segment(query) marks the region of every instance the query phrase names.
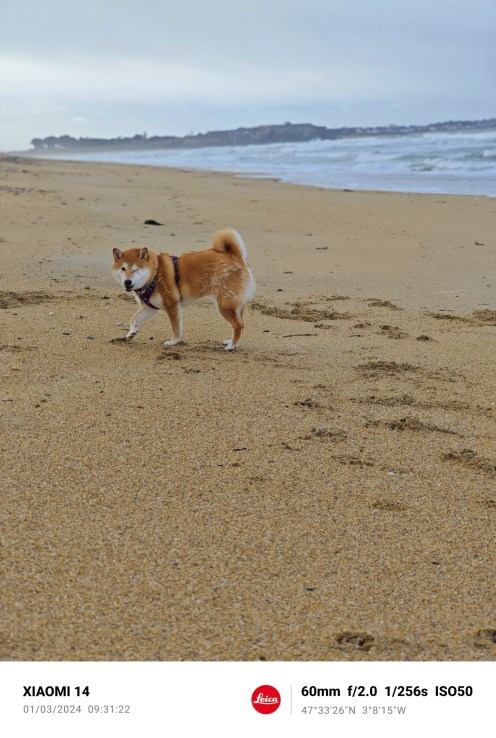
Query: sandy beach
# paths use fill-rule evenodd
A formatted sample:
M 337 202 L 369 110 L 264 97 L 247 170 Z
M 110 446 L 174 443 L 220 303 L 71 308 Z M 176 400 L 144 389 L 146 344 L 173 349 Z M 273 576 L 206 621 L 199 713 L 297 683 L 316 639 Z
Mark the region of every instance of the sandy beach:
M 324 190 L 212 173 L 10 157 L 0 161 L 2 212 L 0 293 L 2 402 L 1 536 L 2 574 L 0 658 L 7 660 L 493 660 L 496 656 L 496 369 L 496 200 L 491 198 Z M 208 247 L 214 232 L 229 225 L 244 237 L 257 285 L 238 352 L 223 351 L 227 325 L 206 299 L 185 311 L 185 344 L 163 348 L 171 333 L 165 313 L 144 324 L 132 343 L 120 342 L 136 304 L 111 279 L 112 249 L 141 245 L 175 254 Z

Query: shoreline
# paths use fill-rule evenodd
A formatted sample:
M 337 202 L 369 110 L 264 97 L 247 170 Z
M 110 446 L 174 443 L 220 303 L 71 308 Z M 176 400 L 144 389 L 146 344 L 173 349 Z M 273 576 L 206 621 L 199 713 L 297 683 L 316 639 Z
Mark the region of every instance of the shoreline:
M 140 146 L 63 150 L 53 150 L 48 156 L 55 160 L 88 161 L 154 166 L 202 171 L 233 172 L 239 176 L 274 179 L 282 182 L 329 189 L 349 189 L 360 191 L 404 192 L 410 194 L 453 194 L 496 198 L 496 174 L 489 176 L 480 171 L 474 172 L 469 165 L 463 170 L 448 171 L 436 163 L 440 157 L 447 156 L 442 146 L 440 151 L 421 143 L 419 149 L 395 149 L 390 140 L 398 137 L 377 137 L 376 150 L 365 171 L 354 166 L 364 156 L 369 158 L 368 150 L 356 149 L 352 142 L 359 142 L 361 137 L 331 141 L 315 140 L 304 142 L 223 146 L 161 148 Z M 472 152 L 477 162 L 484 154 L 480 147 Z M 46 158 L 47 154 L 33 151 L 24 154 Z M 266 165 L 267 155 L 272 156 L 270 170 Z M 452 153 L 456 162 L 460 152 L 455 149 Z M 372 145 L 375 137 L 364 137 Z M 437 133 L 420 135 L 429 138 Z M 408 140 L 420 134 L 409 134 Z M 319 153 L 316 160 L 315 144 Z M 331 145 L 331 149 L 325 148 L 326 143 Z M 493 133 L 490 129 L 481 133 Z M 325 146 L 322 152 L 318 144 Z M 492 148 L 489 140 L 486 147 Z
M 0 159 L 0 175 L 5 203 L 0 290 L 1 364 L 7 425 L 3 448 L 1 519 L 6 562 L 4 634 L 0 657 L 6 660 L 77 660 L 458 661 L 495 660 L 494 521 L 496 466 L 495 285 L 491 277 L 495 250 L 495 204 L 491 198 L 329 190 L 199 171 L 40 159 Z M 172 253 L 209 247 L 213 232 L 229 224 L 243 235 L 257 284 L 239 351 L 230 356 L 221 347 L 227 327 L 206 300 L 185 311 L 185 344 L 163 349 L 170 330 L 165 315 L 145 323 L 132 343 L 118 342 L 134 309 L 132 299 L 120 293 L 110 275 L 112 248 L 141 244 Z M 165 225 L 144 226 L 148 218 Z

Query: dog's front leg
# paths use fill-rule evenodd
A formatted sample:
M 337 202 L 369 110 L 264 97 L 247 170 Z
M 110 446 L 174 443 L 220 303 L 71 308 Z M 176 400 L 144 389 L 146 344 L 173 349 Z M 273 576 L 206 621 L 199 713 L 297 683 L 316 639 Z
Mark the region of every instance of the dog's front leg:
M 180 342 L 182 337 L 182 310 L 181 305 L 178 304 L 166 309 L 171 324 L 173 335 L 172 340 L 165 341 L 164 346 L 174 345 Z
M 142 322 L 155 316 L 159 311 L 150 307 L 146 305 L 142 305 L 138 311 L 132 316 L 129 331 L 126 336 L 126 339 L 131 339 L 135 336 L 138 331 L 139 326 Z

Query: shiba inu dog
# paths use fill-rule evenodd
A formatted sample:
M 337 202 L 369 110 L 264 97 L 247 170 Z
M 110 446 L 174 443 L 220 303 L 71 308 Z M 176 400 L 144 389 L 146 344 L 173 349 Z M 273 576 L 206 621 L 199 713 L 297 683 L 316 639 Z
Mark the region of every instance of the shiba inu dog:
M 176 344 L 182 340 L 182 308 L 207 295 L 212 297 L 221 315 L 228 321 L 232 328 L 231 338 L 223 342 L 227 351 L 233 351 L 238 347 L 243 327 L 243 313 L 245 305 L 255 292 L 255 282 L 247 261 L 246 249 L 239 233 L 232 229 L 224 229 L 214 235 L 212 248 L 196 252 L 187 252 L 179 256 L 172 256 L 167 253 L 157 254 L 145 247 L 125 250 L 113 249 L 114 262 L 111 274 L 127 293 L 132 291 L 141 308 L 132 316 L 127 339 L 133 339 L 143 321 L 153 317 L 162 309 L 166 312 L 170 320 L 173 338 L 165 342 L 164 347 Z

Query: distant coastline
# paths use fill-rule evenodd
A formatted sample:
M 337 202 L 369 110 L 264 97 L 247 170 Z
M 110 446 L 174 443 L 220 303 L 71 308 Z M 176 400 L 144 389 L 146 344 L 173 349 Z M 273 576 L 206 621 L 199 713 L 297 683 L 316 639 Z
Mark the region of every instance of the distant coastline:
M 308 142 L 314 140 L 334 140 L 348 138 L 379 136 L 392 136 L 441 132 L 484 131 L 496 128 L 496 118 L 472 121 L 450 121 L 434 123 L 426 125 L 401 125 L 329 128 L 308 123 L 297 124 L 289 123 L 251 127 L 243 127 L 231 130 L 217 130 L 180 137 L 174 136 L 149 136 L 145 133 L 132 136 L 106 139 L 85 137 L 77 138 L 67 135 L 33 138 L 31 144 L 33 148 L 30 152 L 36 154 L 53 153 L 57 151 L 121 150 L 184 149 L 229 146 L 243 146 L 282 143 Z

